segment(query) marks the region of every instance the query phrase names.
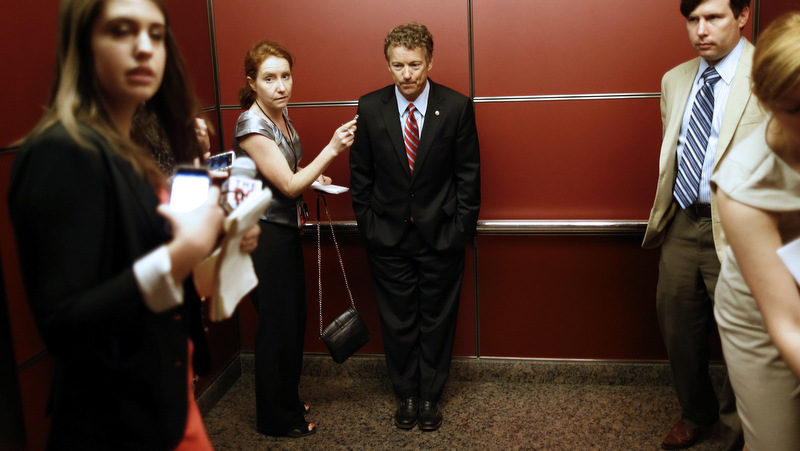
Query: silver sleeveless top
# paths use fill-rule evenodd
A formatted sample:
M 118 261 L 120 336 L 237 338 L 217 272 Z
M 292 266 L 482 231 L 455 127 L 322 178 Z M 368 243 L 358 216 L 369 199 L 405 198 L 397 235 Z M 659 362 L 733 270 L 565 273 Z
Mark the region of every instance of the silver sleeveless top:
M 302 148 L 299 137 L 290 120 L 286 109 L 284 109 L 283 116 L 293 138 L 291 142 L 284 136 L 277 125 L 248 110 L 240 114 L 235 127 L 233 142 L 233 148 L 237 155 L 247 155 L 246 151 L 240 147 L 239 140 L 250 134 L 256 133 L 262 135 L 275 142 L 289 165 L 293 172 L 297 172 L 298 165 L 302 157 Z M 302 200 L 302 196 L 293 199 L 286 196 L 259 172 L 258 176 L 265 186 L 272 190 L 273 199 L 261 219 L 268 222 L 295 227 L 299 227 L 297 215 L 297 204 Z

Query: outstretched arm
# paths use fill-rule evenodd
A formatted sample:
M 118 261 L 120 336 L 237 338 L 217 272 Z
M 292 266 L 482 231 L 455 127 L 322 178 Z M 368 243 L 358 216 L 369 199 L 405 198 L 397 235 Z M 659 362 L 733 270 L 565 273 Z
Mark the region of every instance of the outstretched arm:
M 285 195 L 290 198 L 298 197 L 317 179 L 339 154 L 347 150 L 353 144 L 353 131 L 355 127 L 355 119 L 337 128 L 330 141 L 310 164 L 294 173 L 274 141 L 262 135 L 253 133 L 242 138 L 239 144 L 255 162 L 259 172 Z

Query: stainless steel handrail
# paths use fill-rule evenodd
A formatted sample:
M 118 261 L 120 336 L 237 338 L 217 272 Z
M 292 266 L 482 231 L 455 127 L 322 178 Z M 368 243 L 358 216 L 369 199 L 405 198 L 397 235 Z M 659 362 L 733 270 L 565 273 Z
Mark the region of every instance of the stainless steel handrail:
M 646 226 L 646 221 L 640 220 L 482 220 L 477 222 L 477 235 L 618 235 L 640 235 L 644 233 Z M 355 221 L 333 221 L 333 226 L 337 233 L 354 234 L 359 232 Z M 309 232 L 315 232 L 315 221 L 309 221 L 304 228 Z

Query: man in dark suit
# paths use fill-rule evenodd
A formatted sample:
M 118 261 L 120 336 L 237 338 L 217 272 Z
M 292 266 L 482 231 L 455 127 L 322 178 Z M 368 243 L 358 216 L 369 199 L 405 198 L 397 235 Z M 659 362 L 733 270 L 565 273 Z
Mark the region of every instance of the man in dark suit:
M 661 249 L 657 290 L 657 314 L 672 370 L 673 380 L 681 407 L 681 417 L 672 427 L 662 442 L 663 449 L 684 449 L 709 436 L 719 419 L 722 436 L 731 448 L 741 449 L 741 425 L 736 410 L 735 399 L 727 376 L 719 396 L 715 393 L 709 373 L 709 334 L 714 328 L 713 297 L 721 262 L 727 245 L 717 214 L 716 194 L 710 189 L 710 175 L 731 149 L 745 138 L 766 118 L 751 90 L 750 74 L 754 46 L 741 34 L 750 16 L 750 0 L 680 0 L 680 11 L 685 17 L 689 39 L 698 56 L 675 67 L 663 76 L 661 85 L 662 141 L 656 194 L 642 246 Z
M 395 417 L 396 427 L 410 430 L 419 422 L 421 430 L 437 430 L 443 421 L 438 402 L 449 371 L 464 265 L 464 249 L 475 230 L 480 204 L 479 150 L 472 100 L 427 78 L 432 66 L 433 39 L 426 26 L 406 23 L 391 30 L 384 41 L 384 52 L 394 84 L 363 96 L 359 101 L 357 131 L 350 155 L 352 199 L 359 229 L 366 243 L 381 321 L 387 367 L 399 404 Z

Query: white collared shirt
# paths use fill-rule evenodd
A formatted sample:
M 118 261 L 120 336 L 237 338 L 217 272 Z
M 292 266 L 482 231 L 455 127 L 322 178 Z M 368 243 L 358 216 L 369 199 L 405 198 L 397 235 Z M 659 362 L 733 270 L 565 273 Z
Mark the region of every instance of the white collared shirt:
M 135 261 L 133 267 L 134 276 L 141 292 L 144 303 L 153 312 L 160 313 L 182 304 L 184 293 L 182 285 L 176 283 L 171 274 L 171 260 L 166 245 L 162 245 Z
M 698 194 L 697 203 L 710 204 L 710 180 L 713 169 L 717 145 L 731 86 L 745 43 L 746 38 L 742 37 L 734 49 L 716 64 L 715 68 L 721 78 L 714 86 L 714 108 L 710 134 L 705 154 Z M 704 84 L 702 74 L 709 66 L 708 61 L 701 59 L 684 112 L 680 134 L 678 140 L 677 152 L 678 162 L 681 158 L 686 144 L 686 137 L 692 108 L 696 94 Z
M 419 138 L 421 139 L 427 107 L 430 89 L 430 80 L 426 80 L 426 86 L 416 99 L 413 102 L 406 99 L 395 85 L 395 92 L 400 119 L 401 131 L 405 125 L 407 114 L 408 104 L 413 103 L 415 107 L 415 118 L 417 121 L 419 133 Z

